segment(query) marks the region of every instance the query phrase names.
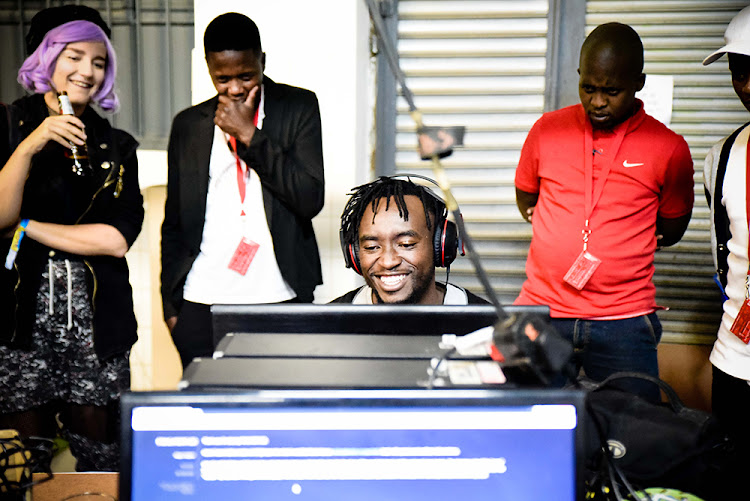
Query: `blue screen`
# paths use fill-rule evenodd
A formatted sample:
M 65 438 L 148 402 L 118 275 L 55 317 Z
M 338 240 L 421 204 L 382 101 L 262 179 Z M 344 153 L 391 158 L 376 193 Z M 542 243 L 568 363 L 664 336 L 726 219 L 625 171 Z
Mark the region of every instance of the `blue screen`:
M 573 405 L 542 405 L 521 407 L 403 407 L 263 408 L 135 407 L 132 414 L 131 497 L 132 501 L 202 499 L 242 500 L 249 499 L 294 500 L 452 500 L 554 499 L 560 501 L 575 500 L 575 444 L 576 410 Z

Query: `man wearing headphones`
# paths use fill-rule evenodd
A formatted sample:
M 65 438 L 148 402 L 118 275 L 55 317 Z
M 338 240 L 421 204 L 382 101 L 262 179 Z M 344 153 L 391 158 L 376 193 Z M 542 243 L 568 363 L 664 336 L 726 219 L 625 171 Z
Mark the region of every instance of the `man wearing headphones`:
M 332 303 L 373 304 L 383 303 L 448 305 L 487 304 L 485 300 L 460 287 L 447 283 L 435 283 L 435 266 L 449 267 L 457 255 L 459 244 L 456 224 L 447 220 L 447 211 L 444 201 L 427 189 L 408 180 L 382 177 L 374 181 L 355 188 L 342 214 L 340 236 L 346 265 L 364 277 L 366 285 L 333 300 Z

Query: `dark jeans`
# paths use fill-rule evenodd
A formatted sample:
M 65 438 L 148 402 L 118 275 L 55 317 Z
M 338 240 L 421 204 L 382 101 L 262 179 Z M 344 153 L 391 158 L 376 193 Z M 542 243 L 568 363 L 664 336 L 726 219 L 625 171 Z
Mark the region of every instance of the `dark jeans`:
M 644 372 L 657 378 L 659 374 L 657 355 L 657 346 L 661 338 L 662 330 L 661 324 L 656 314 L 652 314 L 620 320 L 551 319 L 552 325 L 557 329 L 558 333 L 573 344 L 575 350 L 574 359 L 576 373 L 582 368 L 586 376 L 599 382 L 615 372 L 626 371 Z M 658 387 L 647 382 L 631 381 L 623 381 L 619 386 L 654 401 L 660 401 L 660 393 Z
M 182 362 L 183 370 L 187 367 L 194 358 L 201 357 L 212 357 L 215 348 L 214 341 L 212 318 L 210 309 L 211 305 L 183 301 L 176 324 L 173 329 L 171 335 Z M 312 302 L 312 296 L 306 301 L 298 298 L 294 298 L 284 303 L 291 303 Z
M 750 428 L 747 423 L 750 416 L 750 386 L 747 381 L 730 376 L 714 366 L 712 370 L 712 411 L 715 416 L 729 437 L 731 445 L 728 464 L 723 469 L 726 475 L 721 483 L 724 487 L 724 491 L 728 494 L 736 494 L 740 492 L 746 492 L 746 484 L 747 466 L 750 461 Z M 730 495 L 723 497 L 713 499 L 731 499 Z
M 750 458 L 750 427 L 747 423 L 750 419 L 750 386 L 746 381 L 729 375 L 714 366 L 711 371 L 713 376 L 712 387 L 712 410 L 714 414 L 737 447 L 746 457 L 743 462 L 745 466 Z

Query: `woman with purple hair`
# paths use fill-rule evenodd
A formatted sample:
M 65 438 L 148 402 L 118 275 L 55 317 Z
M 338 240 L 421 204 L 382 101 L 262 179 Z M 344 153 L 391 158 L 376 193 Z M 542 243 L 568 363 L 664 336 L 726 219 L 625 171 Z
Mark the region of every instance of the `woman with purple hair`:
M 77 4 L 43 10 L 33 17 L 27 39 L 27 58 L 19 71 L 18 80 L 31 94 L 0 110 L 0 232 L 6 235 L 0 242 L 0 253 L 6 264 L 0 270 L 0 428 L 16 428 L 21 435 L 53 438 L 61 431 L 77 461 L 77 471 L 117 471 L 120 451 L 117 442 L 119 397 L 130 385 L 129 351 L 136 338 L 136 322 L 125 254 L 140 232 L 144 213 L 138 179 L 135 140 L 125 132 L 114 128 L 90 106 L 94 104 L 110 113 L 119 107 L 115 92 L 116 58 L 109 40 L 109 29 L 97 11 Z M 57 97 L 66 92 L 72 109 L 62 110 Z M 71 151 L 75 149 L 83 159 L 75 169 Z

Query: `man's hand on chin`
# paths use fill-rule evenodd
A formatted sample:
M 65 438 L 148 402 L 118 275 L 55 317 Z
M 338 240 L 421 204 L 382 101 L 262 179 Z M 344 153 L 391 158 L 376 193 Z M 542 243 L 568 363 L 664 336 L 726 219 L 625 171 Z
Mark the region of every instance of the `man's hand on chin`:
M 250 92 L 244 101 L 235 100 L 228 96 L 224 95 L 219 95 L 219 101 L 215 116 L 214 123 L 226 133 L 235 138 L 246 146 L 249 146 L 256 129 L 254 122 L 256 111 L 256 97 L 260 87 L 256 86 Z

